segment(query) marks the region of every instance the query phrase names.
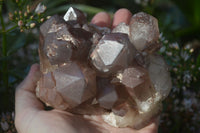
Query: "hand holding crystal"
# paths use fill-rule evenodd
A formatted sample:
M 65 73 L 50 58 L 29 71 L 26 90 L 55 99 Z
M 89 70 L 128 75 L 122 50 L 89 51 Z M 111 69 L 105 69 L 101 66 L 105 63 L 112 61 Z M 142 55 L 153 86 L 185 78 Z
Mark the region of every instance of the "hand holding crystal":
M 96 116 L 95 117 L 87 115 L 83 116 L 77 115 L 72 114 L 65 111 L 61 111 L 56 109 L 49 111 L 45 111 L 42 103 L 37 99 L 35 95 L 36 83 L 40 77 L 39 65 L 33 65 L 28 75 L 22 83 L 17 87 L 16 96 L 16 117 L 15 121 L 16 127 L 19 133 L 56 133 L 63 133 L 67 132 L 72 133 L 101 133 L 107 132 L 116 133 L 120 133 L 141 132 L 139 133 L 147 132 L 152 133 L 157 132 L 158 122 L 157 118 L 153 120 L 150 124 L 143 128 L 139 130 L 135 130 L 130 128 L 117 128 L 109 125 L 103 121 L 100 117 Z M 112 25 L 110 17 L 107 13 L 99 13 L 92 18 L 92 23 L 99 26 L 112 28 L 116 27 L 119 23 L 124 22 L 128 25 L 132 14 L 128 10 L 124 9 L 120 9 L 115 13 Z

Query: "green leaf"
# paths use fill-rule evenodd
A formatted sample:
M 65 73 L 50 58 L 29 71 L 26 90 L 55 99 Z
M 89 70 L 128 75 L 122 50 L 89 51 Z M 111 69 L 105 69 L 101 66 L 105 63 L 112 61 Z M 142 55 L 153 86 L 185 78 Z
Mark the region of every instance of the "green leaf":
M 57 0 L 49 2 L 48 0 L 44 0 L 45 7 L 46 5 L 48 9 L 55 7 L 61 4 L 66 3 L 66 0 Z
M 10 56 L 6 56 L 6 57 L 0 57 L 0 62 L 2 61 L 9 60 L 11 58 Z M 1 64 L 1 63 L 0 63 Z
M 200 66 L 200 53 L 197 58 L 196 64 L 199 68 Z
M 53 10 L 49 11 L 48 12 L 49 15 L 53 15 L 57 13 L 65 13 L 68 9 L 70 7 L 74 7 L 79 9 L 84 12 L 91 14 L 95 14 L 102 11 L 106 11 L 103 9 L 94 7 L 81 4 L 69 4 L 67 5 L 61 6 Z
M 195 25 L 199 25 L 200 21 L 200 7 L 199 9 L 200 1 L 198 0 L 193 0 L 195 1 L 193 11 L 194 9 L 194 16 L 195 22 L 194 20 L 195 24 Z
M 17 79 L 17 80 L 21 80 L 25 77 L 26 73 L 26 72 L 21 70 L 18 68 L 14 69 L 13 68 L 10 72 L 9 70 L 9 75 L 10 75 Z
M 23 47 L 26 43 L 25 44 L 26 40 L 25 42 L 26 38 L 26 35 L 25 34 L 21 34 L 21 36 L 20 34 L 18 38 L 15 42 L 14 41 L 12 46 L 11 44 L 11 46 L 8 50 L 7 56 L 8 55 L 10 55 L 18 50 Z
M 192 1 L 184 0 L 174 0 L 177 5 L 182 11 L 186 17 L 187 17 L 191 24 L 195 26 L 199 25 L 200 21 L 200 10 L 199 6 L 200 4 L 200 0 L 190 0 Z
M 83 11 L 83 12 L 95 14 L 99 12 L 106 11 L 103 9 L 94 7 L 86 5 L 80 4 L 72 5 L 74 4 L 70 5 L 68 5 L 76 8 L 77 8 Z

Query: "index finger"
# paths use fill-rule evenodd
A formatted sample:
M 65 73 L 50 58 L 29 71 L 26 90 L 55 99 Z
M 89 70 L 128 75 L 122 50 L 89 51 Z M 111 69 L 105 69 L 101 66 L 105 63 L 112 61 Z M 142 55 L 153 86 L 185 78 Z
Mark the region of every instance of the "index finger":
M 110 28 L 111 22 L 111 18 L 109 14 L 105 12 L 100 12 L 98 13 L 92 18 L 91 23 L 101 27 L 106 27 Z
M 123 22 L 127 24 L 129 24 L 130 20 L 132 16 L 132 14 L 128 9 L 122 8 L 123 9 L 119 9 L 119 10 L 115 12 L 113 19 L 112 28 L 114 28 L 119 24 Z

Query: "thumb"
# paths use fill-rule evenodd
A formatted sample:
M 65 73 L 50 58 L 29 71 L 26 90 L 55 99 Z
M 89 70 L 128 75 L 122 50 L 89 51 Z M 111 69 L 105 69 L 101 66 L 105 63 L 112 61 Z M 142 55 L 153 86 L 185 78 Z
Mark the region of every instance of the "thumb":
M 15 106 L 16 116 L 19 112 L 23 112 L 25 110 L 39 110 L 43 109 L 43 105 L 37 98 L 35 94 L 35 89 L 38 81 L 40 77 L 40 73 L 39 66 L 38 64 L 33 64 L 35 65 L 32 65 L 28 75 L 27 76 L 20 84 L 16 89 L 15 98 Z

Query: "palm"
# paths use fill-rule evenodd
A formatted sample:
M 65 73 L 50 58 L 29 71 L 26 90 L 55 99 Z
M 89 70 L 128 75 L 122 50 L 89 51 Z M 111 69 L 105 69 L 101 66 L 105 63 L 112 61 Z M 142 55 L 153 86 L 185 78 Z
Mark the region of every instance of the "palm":
M 60 111 L 56 110 L 52 110 L 54 111 L 40 111 L 36 113 L 31 113 L 30 112 L 29 117 L 32 117 L 32 120 L 29 119 L 29 121 L 23 123 L 27 123 L 27 124 L 23 126 L 27 126 L 26 127 L 24 132 L 29 133 L 63 133 L 67 132 L 72 133 L 91 132 L 96 132 L 98 131 L 93 124 L 77 116 L 74 116 L 65 112 Z
M 66 112 L 55 110 L 51 110 L 53 111 L 38 111 L 37 113 L 33 113 L 32 111 L 26 113 L 29 117 L 25 120 L 21 119 L 21 124 L 26 124 L 22 126 L 25 129 L 21 132 L 32 133 L 65 133 L 66 131 L 70 133 L 108 133 L 106 132 L 113 133 L 131 133 L 137 132 L 133 130 L 134 129 L 128 128 L 115 128 L 101 121 L 99 121 L 99 118 L 95 118 L 98 120 L 94 120 L 91 118 L 84 118 L 80 116 L 76 116 L 72 114 Z M 156 126 L 153 122 L 152 124 L 139 131 L 137 131 L 142 133 L 147 131 L 150 133 L 154 133 L 156 130 Z

